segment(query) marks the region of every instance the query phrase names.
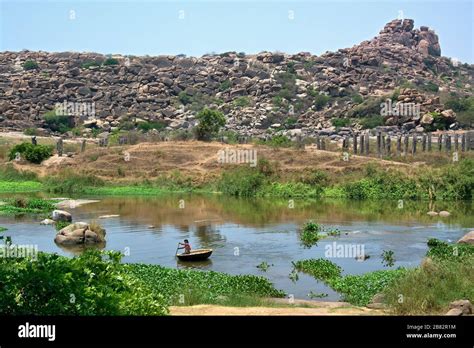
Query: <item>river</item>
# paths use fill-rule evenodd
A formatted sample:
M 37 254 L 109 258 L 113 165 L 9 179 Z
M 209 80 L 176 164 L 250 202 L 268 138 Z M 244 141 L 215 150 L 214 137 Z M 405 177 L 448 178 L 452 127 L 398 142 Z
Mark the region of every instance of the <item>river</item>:
M 278 288 L 297 298 L 307 298 L 310 292 L 327 294 L 326 300 L 339 300 L 339 295 L 320 282 L 300 272 L 298 281 L 291 280 L 292 262 L 303 259 L 325 257 L 328 246 L 347 245 L 361 247 L 370 258 L 364 261 L 358 261 L 351 255 L 328 258 L 342 267 L 344 274 L 359 274 L 388 267 L 383 264 L 381 255 L 384 250 L 394 251 L 395 264 L 390 268 L 417 266 L 426 254 L 428 238 L 436 238 L 447 241 L 456 241 L 474 227 L 473 204 L 440 202 L 434 206 L 428 202 L 366 201 L 332 200 L 309 201 L 301 199 L 287 200 L 265 199 L 236 199 L 217 195 L 171 194 L 157 196 L 127 197 L 81 197 L 101 200 L 69 210 L 72 214 L 74 221 L 90 221 L 96 219 L 107 229 L 106 249 L 125 252 L 124 262 L 138 262 L 156 264 L 174 268 L 196 268 L 236 274 L 252 274 L 265 276 Z M 39 225 L 40 216 L 22 216 L 12 217 L 0 216 L 0 225 L 9 229 L 2 234 L 12 237 L 14 244 L 36 244 L 41 251 L 52 252 L 70 256 L 78 251 L 59 247 L 54 243 L 55 227 Z M 341 230 L 341 236 L 321 239 L 318 244 L 310 248 L 303 247 L 299 239 L 299 229 L 307 220 L 312 220 L 328 228 Z M 186 263 L 177 261 L 175 254 L 177 243 L 188 238 L 193 248 L 211 248 L 215 250 L 208 262 Z M 429 217 L 426 212 L 433 209 L 451 211 L 451 217 Z M 264 261 L 271 265 L 266 272 L 256 267 Z M 101 215 L 120 215 L 116 217 L 98 219 Z

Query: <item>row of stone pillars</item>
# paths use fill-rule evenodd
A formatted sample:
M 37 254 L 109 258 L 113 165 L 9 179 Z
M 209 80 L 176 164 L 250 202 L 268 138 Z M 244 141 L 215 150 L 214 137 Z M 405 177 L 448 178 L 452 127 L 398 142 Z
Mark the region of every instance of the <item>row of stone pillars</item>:
M 432 151 L 434 146 L 433 137 L 431 133 L 420 135 L 416 134 L 403 136 L 399 135 L 394 139 L 390 136 L 378 132 L 376 136 L 376 152 L 378 156 L 382 156 L 392 154 L 392 141 L 395 148 L 396 155 L 406 155 L 410 152 L 413 156 L 420 150 L 423 152 Z M 470 132 L 459 134 L 440 134 L 436 136 L 437 141 L 435 149 L 442 152 L 444 144 L 444 150 L 448 153 L 452 151 L 469 151 L 472 147 L 471 142 L 474 141 Z M 344 151 L 349 151 L 351 141 L 353 154 L 370 155 L 370 142 L 369 133 L 359 135 L 355 134 L 351 137 L 347 136 L 344 137 L 342 147 Z M 325 141 L 318 137 L 316 137 L 316 145 L 317 149 L 325 150 Z

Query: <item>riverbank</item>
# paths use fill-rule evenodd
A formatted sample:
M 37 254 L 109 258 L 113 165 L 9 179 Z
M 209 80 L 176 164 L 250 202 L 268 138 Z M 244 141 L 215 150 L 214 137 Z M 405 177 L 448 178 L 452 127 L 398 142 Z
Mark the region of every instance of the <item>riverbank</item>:
M 0 169 L 0 193 L 30 192 L 47 191 L 55 193 L 94 195 L 157 195 L 169 192 L 185 192 L 222 193 L 226 195 L 240 197 L 267 197 L 315 199 L 322 198 L 417 200 L 471 201 L 473 196 L 474 180 L 474 160 L 462 159 L 458 162 L 433 166 L 423 165 L 407 165 L 393 162 L 362 157 L 346 163 L 335 153 L 317 151 L 313 153 L 303 152 L 302 158 L 312 157 L 313 162 L 322 156 L 322 162 L 287 166 L 284 161 L 270 160 L 266 157 L 260 158 L 255 167 L 230 165 L 220 166 L 214 158 L 184 160 L 185 164 L 161 162 L 151 159 L 146 167 L 147 174 L 140 174 L 141 167 L 125 169 L 117 155 L 109 154 L 115 160 L 107 161 L 106 168 L 98 169 L 85 157 L 66 162 L 57 160 L 51 168 L 45 164 L 37 165 L 16 162 L 4 164 Z M 288 158 L 297 157 L 300 152 L 286 149 Z M 105 169 L 109 172 L 115 170 L 115 174 L 105 174 Z M 196 166 L 195 161 L 202 161 L 201 166 Z M 212 168 L 207 168 L 203 163 L 207 163 Z

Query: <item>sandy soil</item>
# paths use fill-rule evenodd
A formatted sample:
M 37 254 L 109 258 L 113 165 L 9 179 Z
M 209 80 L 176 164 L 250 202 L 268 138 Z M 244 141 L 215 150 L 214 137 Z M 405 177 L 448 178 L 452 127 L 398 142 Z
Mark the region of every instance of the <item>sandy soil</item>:
M 362 307 L 358 307 L 342 302 L 330 302 L 308 301 L 299 300 L 295 302 L 293 306 L 287 306 L 278 307 L 277 305 L 269 307 L 233 307 L 214 305 L 175 306 L 170 306 L 170 314 L 180 316 L 196 315 L 215 316 L 225 316 L 229 315 L 246 316 L 300 316 L 323 315 L 384 315 L 384 311 Z M 300 306 L 305 305 L 305 307 Z
M 332 173 L 351 172 L 358 169 L 371 162 L 375 162 L 384 167 L 402 167 L 408 171 L 412 165 L 361 156 L 351 156 L 349 161 L 344 161 L 340 152 L 318 150 L 313 146 L 308 146 L 303 150 L 250 145 L 228 145 L 215 142 L 206 143 L 194 141 L 183 142 L 142 143 L 130 146 L 116 146 L 105 148 L 89 145 L 84 153 L 79 153 L 72 157 L 60 157 L 54 156 L 39 165 L 32 165 L 24 162 L 14 163 L 18 169 L 34 171 L 41 176 L 53 174 L 58 171 L 67 168 L 74 172 L 80 172 L 95 175 L 104 179 L 113 179 L 117 181 L 131 181 L 149 179 L 166 176 L 178 176 L 191 180 L 195 183 L 208 182 L 218 177 L 223 170 L 236 165 L 218 163 L 218 151 L 226 148 L 239 149 L 257 149 L 257 159 L 264 158 L 276 164 L 279 171 L 284 176 L 298 175 L 309 170 L 319 169 Z M 242 166 L 248 164 L 238 164 Z

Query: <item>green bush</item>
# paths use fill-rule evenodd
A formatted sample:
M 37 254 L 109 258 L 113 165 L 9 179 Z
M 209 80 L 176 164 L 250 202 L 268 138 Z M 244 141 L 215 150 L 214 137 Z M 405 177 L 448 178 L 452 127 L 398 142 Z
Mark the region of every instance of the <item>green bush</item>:
M 103 63 L 104 66 L 109 66 L 118 65 L 119 63 L 119 61 L 117 59 L 113 58 L 107 58 Z
M 67 171 L 59 174 L 55 176 L 49 176 L 45 181 L 47 191 L 55 193 L 79 193 L 84 192 L 87 188 L 94 187 L 101 187 L 105 184 L 103 180 L 93 175 L 81 174 L 74 173 Z
M 220 128 L 225 125 L 226 120 L 223 114 L 216 110 L 212 110 L 207 108 L 199 112 L 196 117 L 199 123 L 196 127 L 197 138 L 200 140 L 209 140 L 218 133 Z
M 178 100 L 184 105 L 186 105 L 192 102 L 192 100 L 191 96 L 186 93 L 185 91 L 180 91 L 178 95 Z
M 384 119 L 382 116 L 378 115 L 371 115 L 373 116 L 362 118 L 360 121 L 360 123 L 363 129 L 371 129 L 375 128 L 379 126 L 383 126 L 384 124 Z
M 217 185 L 218 189 L 223 193 L 228 195 L 242 197 L 254 197 L 264 184 L 265 180 L 265 176 L 255 169 L 256 168 L 241 167 L 223 173 Z
M 346 127 L 350 125 L 351 124 L 351 120 L 346 118 L 333 118 L 332 120 L 331 118 L 331 123 L 334 127 L 338 128 L 342 127 Z
M 251 105 L 251 101 L 249 97 L 246 96 L 242 96 L 237 98 L 233 101 L 234 106 L 239 107 L 246 107 Z
M 121 254 L 117 252 L 100 252 L 96 250 L 88 250 L 79 256 L 72 258 L 65 257 L 54 254 L 39 253 L 35 262 L 25 258 L 1 258 L 0 263 L 0 298 L 0 314 L 5 315 L 163 315 L 168 313 L 164 297 L 144 284 L 141 280 L 128 274 L 120 263 Z
M 23 65 L 22 65 L 25 70 L 34 70 L 39 68 L 39 67 L 36 61 L 30 60 L 28 60 L 24 62 Z
M 228 79 L 224 81 L 220 84 L 219 89 L 221 91 L 225 91 L 231 88 L 232 84 L 229 79 L 228 81 Z
M 26 135 L 30 136 L 34 136 L 38 135 L 38 129 L 35 127 L 28 127 L 30 128 L 26 128 L 23 133 Z
M 354 94 L 352 97 L 352 99 L 353 103 L 358 104 L 359 104 L 363 103 L 364 99 L 363 98 L 360 94 Z
M 153 129 L 157 130 L 161 130 L 165 128 L 166 127 L 166 123 L 162 121 L 154 121 L 150 122 L 141 122 L 139 123 L 137 128 L 142 131 L 145 132 L 149 131 Z
M 316 109 L 318 111 L 323 109 L 328 103 L 330 99 L 330 97 L 324 94 L 320 93 L 314 97 L 314 105 Z
M 46 127 L 53 131 L 56 131 L 61 133 L 65 133 L 71 130 L 72 129 L 71 124 L 71 120 L 70 116 L 64 115 L 58 115 L 57 116 L 56 111 L 52 110 L 44 114 L 44 118 L 45 124 Z
M 100 67 L 103 62 L 99 60 L 100 61 L 96 61 L 91 60 L 87 61 L 86 61 L 81 64 L 81 67 L 85 69 L 88 69 L 92 67 Z
M 39 164 L 44 160 L 52 156 L 53 150 L 52 146 L 40 145 L 34 145 L 30 143 L 25 142 L 14 146 L 10 151 L 9 155 L 9 159 L 12 160 L 16 158 L 16 154 L 20 152 L 20 155 L 28 161 L 32 163 Z

